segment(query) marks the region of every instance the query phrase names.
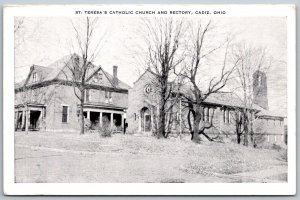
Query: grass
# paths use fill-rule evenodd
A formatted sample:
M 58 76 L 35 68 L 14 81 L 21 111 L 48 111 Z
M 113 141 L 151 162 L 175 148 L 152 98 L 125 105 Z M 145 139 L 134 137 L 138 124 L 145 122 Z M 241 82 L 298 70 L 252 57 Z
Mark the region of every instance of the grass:
M 111 137 L 107 138 L 100 137 L 96 134 L 88 134 L 84 135 L 61 133 L 42 133 L 34 132 L 27 135 L 18 132 L 15 137 L 16 144 L 23 145 L 83 152 L 105 153 L 118 156 L 126 155 L 129 159 L 144 159 L 149 162 L 151 173 L 156 173 L 157 168 L 163 165 L 168 171 L 167 160 L 172 160 L 179 161 L 169 165 L 175 173 L 191 175 L 196 174 L 203 176 L 212 176 L 216 173 L 228 175 L 270 169 L 277 166 L 287 166 L 287 161 L 283 159 L 284 153 L 270 149 L 256 149 L 235 144 L 225 143 L 204 142 L 200 144 L 195 144 L 190 141 L 175 139 L 157 139 L 153 137 L 142 137 L 127 135 L 116 134 Z M 175 178 L 170 175 L 169 177 L 163 177 L 157 182 L 190 182 L 179 177 Z M 148 159 L 157 160 L 152 162 Z M 141 165 L 139 169 L 144 169 Z M 122 162 L 118 165 L 122 166 Z

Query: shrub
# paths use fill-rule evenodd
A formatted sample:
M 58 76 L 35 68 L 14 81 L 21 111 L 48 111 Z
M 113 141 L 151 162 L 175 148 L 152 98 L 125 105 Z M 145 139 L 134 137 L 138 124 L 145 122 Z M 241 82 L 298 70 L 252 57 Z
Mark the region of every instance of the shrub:
M 99 136 L 104 137 L 111 137 L 113 131 L 112 130 L 109 119 L 105 116 L 104 116 L 102 120 L 103 120 L 102 122 L 102 126 L 99 126 L 99 130 L 98 128 L 99 132 L 98 131 L 99 135 Z
M 85 118 L 84 120 L 84 124 L 85 132 L 89 130 L 91 127 L 91 121 L 89 119 Z
M 280 145 L 274 144 L 272 146 L 273 151 L 274 150 L 280 151 L 282 148 Z

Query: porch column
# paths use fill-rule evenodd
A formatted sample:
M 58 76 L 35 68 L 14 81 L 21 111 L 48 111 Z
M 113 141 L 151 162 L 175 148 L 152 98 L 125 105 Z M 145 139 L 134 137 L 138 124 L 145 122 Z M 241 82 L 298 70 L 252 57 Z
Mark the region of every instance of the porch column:
M 14 130 L 16 131 L 17 130 L 17 126 L 18 122 L 19 112 L 17 111 L 15 111 L 14 120 Z
M 121 127 L 124 131 L 124 114 L 121 114 Z
M 111 129 L 113 126 L 113 113 L 111 113 L 111 117 L 110 119 L 111 125 Z
M 42 106 L 41 112 L 41 116 L 40 117 L 41 121 L 43 121 L 44 115 L 44 108 Z
M 91 120 L 90 119 L 90 111 L 87 111 L 87 119 Z
M 27 134 L 28 132 L 28 131 L 30 123 L 30 110 L 27 110 L 26 113 L 26 123 L 25 130 Z
M 22 112 L 22 116 L 21 129 L 22 130 L 25 124 L 25 111 L 23 108 Z
M 101 128 L 102 126 L 102 116 L 103 112 L 100 112 L 99 120 L 99 124 Z

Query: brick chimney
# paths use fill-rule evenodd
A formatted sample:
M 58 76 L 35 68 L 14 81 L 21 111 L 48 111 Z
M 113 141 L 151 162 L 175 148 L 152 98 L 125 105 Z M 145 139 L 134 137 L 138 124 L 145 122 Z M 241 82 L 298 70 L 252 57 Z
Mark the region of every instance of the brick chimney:
M 118 77 L 117 76 L 118 66 L 113 66 L 113 82 L 116 87 L 118 84 Z

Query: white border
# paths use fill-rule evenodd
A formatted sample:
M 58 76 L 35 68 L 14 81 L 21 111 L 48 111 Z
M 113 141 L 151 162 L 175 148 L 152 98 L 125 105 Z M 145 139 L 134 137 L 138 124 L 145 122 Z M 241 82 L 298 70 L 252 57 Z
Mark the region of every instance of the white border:
M 3 85 L 3 116 L 5 116 L 3 124 L 4 129 L 3 140 L 3 158 L 4 193 L 8 195 L 292 195 L 296 194 L 296 106 L 296 45 L 295 5 L 194 5 L 190 4 L 184 5 L 156 5 L 147 5 L 54 5 L 48 6 L 44 5 L 28 6 L 4 6 L 3 26 L 4 34 L 3 41 L 4 45 Z M 254 16 L 286 16 L 288 29 L 288 117 L 288 183 L 243 183 L 239 184 L 235 183 L 186 183 L 182 184 L 178 183 L 138 183 L 58 183 L 14 183 L 14 112 L 14 20 L 14 16 L 74 16 L 75 10 L 95 10 L 99 9 L 114 10 L 145 10 L 156 9 L 165 10 L 226 10 L 227 14 L 213 17 Z M 126 17 L 130 17 L 135 15 L 121 15 Z

